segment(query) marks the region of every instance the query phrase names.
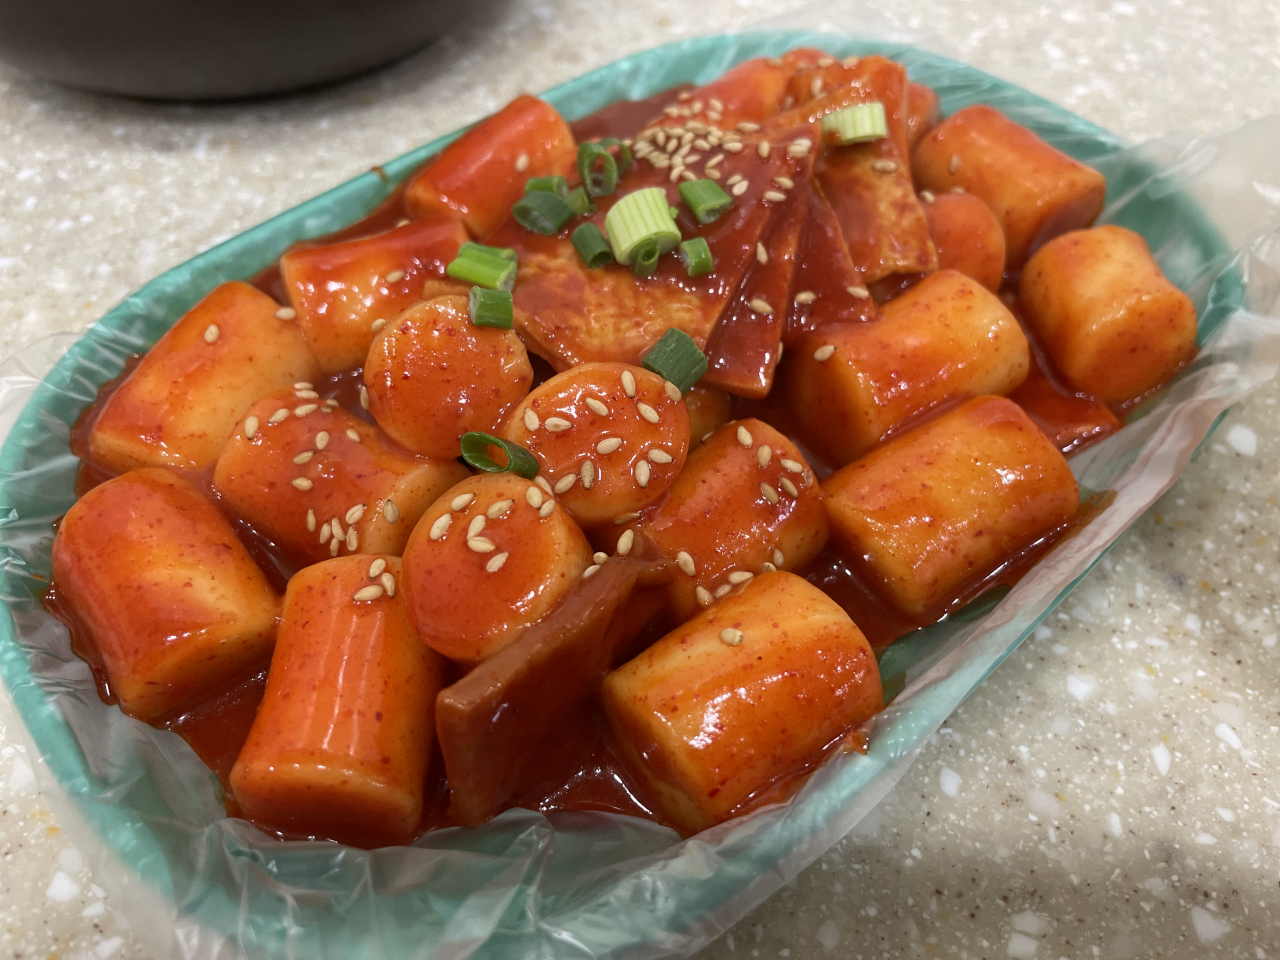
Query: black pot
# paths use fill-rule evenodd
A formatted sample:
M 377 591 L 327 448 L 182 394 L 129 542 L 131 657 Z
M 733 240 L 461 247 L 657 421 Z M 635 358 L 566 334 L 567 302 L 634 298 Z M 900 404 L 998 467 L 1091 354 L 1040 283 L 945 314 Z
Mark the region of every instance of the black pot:
M 479 5 L 471 0 L 27 0 L 0 0 L 0 57 L 45 78 L 68 85 L 128 96 L 174 100 L 228 99 L 284 92 L 351 76 L 409 54 L 443 33 L 464 9 Z

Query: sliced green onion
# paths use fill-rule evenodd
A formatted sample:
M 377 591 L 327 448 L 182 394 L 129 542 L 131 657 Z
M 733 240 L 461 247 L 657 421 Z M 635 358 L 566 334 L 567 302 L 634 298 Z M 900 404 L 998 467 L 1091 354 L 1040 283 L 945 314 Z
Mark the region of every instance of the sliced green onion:
M 565 200 L 553 193 L 536 191 L 527 194 L 512 207 L 512 214 L 517 222 L 530 231 L 544 235 L 555 235 L 574 217 L 574 211 Z
M 525 194 L 533 192 L 548 192 L 564 198 L 569 194 L 568 183 L 565 177 L 561 176 L 532 177 L 525 184 Z
M 701 237 L 695 237 L 680 243 L 679 248 L 679 256 L 685 263 L 687 274 L 691 277 L 710 272 L 714 267 L 714 261 L 706 240 Z
M 530 480 L 537 475 L 539 468 L 537 460 L 527 449 L 515 443 L 481 432 L 469 432 L 462 435 L 460 441 L 461 455 L 465 462 L 474 468 L 487 473 L 495 473 L 509 471 Z M 504 465 L 499 464 L 489 456 L 489 449 L 494 446 L 499 447 L 505 454 L 508 462 Z
M 616 160 L 617 166 L 617 171 L 619 176 L 625 173 L 632 163 L 632 154 L 629 146 L 618 139 L 613 137 L 607 137 L 599 141 L 601 146 L 607 149 L 617 146 L 619 152 Z
M 446 271 L 449 276 L 462 281 L 496 290 L 510 291 L 514 285 L 518 267 L 514 251 L 465 242 L 459 250 L 458 256 L 447 265 Z
M 593 223 L 588 222 L 580 225 L 572 233 L 571 240 L 582 261 L 590 269 L 595 269 L 615 260 L 613 253 L 598 227 Z
M 510 292 L 473 286 L 470 292 L 469 303 L 470 316 L 472 325 L 508 329 L 513 329 L 513 298 Z
M 714 180 L 702 179 L 680 183 L 678 190 L 680 197 L 701 225 L 714 221 L 731 207 L 733 203 L 732 199 Z
M 635 250 L 632 267 L 635 275 L 639 277 L 649 277 L 656 271 L 656 266 L 662 251 L 657 241 L 650 239 Z
M 657 250 L 652 255 L 654 264 L 659 255 L 673 249 L 681 240 L 680 232 L 671 216 L 665 191 L 657 186 L 638 190 L 621 197 L 606 214 L 605 227 L 615 257 L 619 263 L 630 266 L 635 263 L 637 251 L 651 241 Z
M 708 367 L 707 358 L 688 334 L 675 328 L 669 328 L 660 340 L 646 353 L 641 362 L 644 367 L 676 385 L 683 395 L 705 374 Z
M 584 188 L 580 186 L 571 191 L 566 195 L 565 199 L 576 215 L 584 215 L 590 212 L 594 209 L 594 205 Z
M 678 218 L 679 212 L 677 208 L 673 207 L 668 208 L 671 218 L 674 220 Z
M 840 145 L 870 142 L 885 138 L 888 132 L 885 112 L 883 104 L 879 102 L 869 102 L 850 106 L 822 116 L 822 129 L 824 137 L 828 142 Z
M 580 145 L 577 160 L 578 171 L 587 193 L 593 197 L 605 196 L 613 193 L 617 186 L 618 174 L 618 166 L 616 161 L 606 148 L 599 143 L 588 142 Z

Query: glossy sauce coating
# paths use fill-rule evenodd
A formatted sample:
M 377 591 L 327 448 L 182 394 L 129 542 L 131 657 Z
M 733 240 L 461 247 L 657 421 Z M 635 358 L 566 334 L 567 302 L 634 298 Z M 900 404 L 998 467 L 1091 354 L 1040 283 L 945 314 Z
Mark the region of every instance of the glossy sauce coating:
M 733 418 L 733 398 L 727 393 L 717 388 L 708 386 L 700 381 L 684 394 L 684 403 L 689 413 L 690 423 L 690 452 L 703 442 L 703 438 Z
M 116 474 L 141 466 L 163 466 L 196 469 L 210 465 L 218 458 L 236 422 L 255 399 L 288 383 L 317 376 L 319 371 L 296 322 L 277 317 L 278 303 L 247 284 L 232 281 L 216 288 L 187 313 L 149 351 L 103 405 L 90 431 L 89 447 L 92 457 Z
M 818 589 L 790 573 L 766 573 L 675 630 L 605 679 L 604 704 L 615 731 L 645 772 L 663 810 L 687 836 L 728 818 L 737 805 L 805 764 L 848 730 L 876 714 L 884 705 L 878 671 L 869 643 L 846 614 Z
M 885 597 L 909 615 L 928 616 L 962 587 L 1041 537 L 1063 528 L 1077 515 L 1079 490 L 1064 457 L 1014 402 L 999 397 L 977 397 L 900 436 L 824 480 L 832 537 L 850 559 L 861 562 Z
M 800 342 L 788 358 L 783 382 L 795 424 L 805 443 L 833 464 L 843 465 L 866 453 L 896 427 L 928 409 L 956 399 L 983 394 L 1007 394 L 1026 377 L 1029 361 L 1028 342 L 1015 318 L 995 295 L 959 272 L 945 270 L 928 277 L 897 298 L 881 306 L 882 318 L 874 323 L 828 325 Z
M 935 127 L 917 145 L 912 156 L 912 169 L 917 187 L 941 195 L 958 186 L 982 200 L 996 215 L 1005 234 L 1007 267 L 1018 269 L 1041 244 L 1061 233 L 1091 224 L 1102 209 L 1107 184 L 1101 174 L 1064 154 L 992 107 L 978 104 L 961 109 Z
M 214 470 L 214 486 L 228 506 L 298 562 L 311 563 L 350 553 L 400 554 L 418 518 L 438 495 L 468 474 L 466 468 L 454 460 L 436 460 L 410 455 L 386 440 L 377 428 L 347 413 L 334 402 L 321 403 L 306 389 L 289 389 L 264 398 L 249 408 Z
M 404 309 L 417 302 L 424 280 L 443 276 L 445 268 L 468 237 L 458 222 L 438 217 L 415 223 L 408 223 L 378 235 L 320 246 L 310 246 L 288 252 L 280 260 L 283 285 L 308 342 L 327 375 L 362 365 L 375 335 L 375 326 L 393 322 Z
M 469 431 L 491 432 L 529 391 L 534 375 L 523 345 L 514 331 L 471 324 L 468 298 L 447 295 L 418 303 L 383 328 L 373 342 L 363 371 L 370 411 L 384 431 L 408 450 L 442 459 L 458 456 L 460 436 Z
M 939 99 L 937 93 L 931 88 L 924 84 L 908 81 L 904 120 L 905 124 L 908 148 L 913 149 L 920 139 L 940 121 Z
M 483 239 L 508 217 L 513 204 L 522 196 L 525 182 L 532 177 L 569 174 L 575 166 L 577 145 L 566 123 L 552 107 L 533 96 L 521 95 L 487 120 L 482 121 L 449 146 L 412 178 L 405 190 L 404 204 L 413 217 L 443 216 L 460 219 L 474 239 Z
M 370 555 L 339 558 L 310 566 L 292 577 L 284 601 L 278 640 L 261 706 L 229 779 L 242 814 L 264 827 L 292 837 L 331 839 L 367 848 L 408 842 L 416 835 L 422 814 L 427 763 L 433 739 L 433 701 L 442 684 L 442 661 L 414 634 L 395 586 L 401 573 L 398 557 Z
M 1059 386 L 1034 362 L 1027 378 L 1009 397 L 1020 406 L 1047 437 L 1067 456 L 1115 433 L 1122 425 L 1116 415 L 1100 400 L 1076 395 Z
M 1021 302 L 1028 322 L 1069 384 L 1079 391 L 1115 404 L 1131 400 L 1164 383 L 1195 352 L 1196 312 L 1189 298 L 1165 278 L 1142 236 L 1118 226 L 1108 225 L 1087 230 L 1073 231 L 1048 243 L 1027 262 L 1020 281 Z
M 665 555 L 678 559 L 682 551 L 690 558 L 671 587 L 672 609 L 678 619 L 690 618 L 718 592 L 726 592 L 734 582 L 771 569 L 794 569 L 816 556 L 826 543 L 828 532 L 822 494 L 812 472 L 792 442 L 772 427 L 754 418 L 724 424 L 693 453 L 662 505 L 639 525 Z
M 567 512 L 537 484 L 509 473 L 472 476 L 448 490 L 424 512 L 405 549 L 403 589 L 409 615 L 423 641 L 448 658 L 472 666 L 517 640 L 524 629 L 552 612 L 592 563 L 592 548 Z
M 939 270 L 958 270 L 993 292 L 998 291 L 1003 281 L 1006 254 L 1004 235 L 999 221 L 983 201 L 965 192 L 952 191 L 937 196 L 923 204 L 929 231 L 938 253 Z
M 540 475 L 550 484 L 563 507 L 584 527 L 613 523 L 618 517 L 636 513 L 660 498 L 683 469 L 690 442 L 690 417 L 682 400 L 670 395 L 662 378 L 642 367 L 613 363 L 584 364 L 551 378 L 528 395 L 512 413 L 501 435 L 527 448 L 539 461 Z
M 106 482 L 81 497 L 63 518 L 52 548 L 53 576 L 98 664 L 125 713 L 152 723 L 171 719 L 186 707 L 260 665 L 270 655 L 275 636 L 277 597 L 218 510 L 189 484 L 167 470 L 147 467 Z

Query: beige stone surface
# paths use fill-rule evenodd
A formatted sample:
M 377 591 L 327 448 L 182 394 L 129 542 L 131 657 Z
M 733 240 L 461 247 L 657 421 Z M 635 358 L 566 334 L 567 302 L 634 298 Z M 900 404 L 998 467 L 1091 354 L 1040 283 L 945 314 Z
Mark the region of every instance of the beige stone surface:
M 705 952 L 705 957 L 983 957 L 1280 957 L 1277 887 L 1280 876 L 1280 672 L 1277 544 L 1280 531 L 1280 439 L 1273 428 L 1280 391 L 1274 384 L 1232 413 L 1181 480 L 1031 640 L 1005 662 L 934 739 L 889 800 L 851 836 Z M 738 27 L 795 8 L 777 0 L 652 0 L 645 4 L 511 0 L 499 15 L 391 68 L 343 86 L 276 101 L 202 108 L 133 103 L 62 90 L 0 66 L 0 354 L 8 354 L 51 332 L 80 330 L 153 275 L 374 164 L 493 110 L 521 90 L 539 90 L 636 50 L 680 37 Z M 1135 141 L 1178 129 L 1217 130 L 1280 109 L 1280 6 L 1259 0 L 1214 3 L 1075 0 L 904 0 L 891 11 L 905 25 L 935 34 L 956 56 L 1035 91 Z M 11 706 L 0 696 L 0 957 L 81 959 L 143 956 L 40 794 Z M 856 33 L 861 19 L 840 7 L 835 13 Z

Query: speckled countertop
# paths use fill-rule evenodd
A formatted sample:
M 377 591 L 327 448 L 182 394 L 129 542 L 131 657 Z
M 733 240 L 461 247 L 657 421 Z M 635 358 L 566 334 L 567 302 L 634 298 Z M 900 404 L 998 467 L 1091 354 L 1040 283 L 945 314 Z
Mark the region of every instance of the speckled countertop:
M 1017 958 L 1280 957 L 1280 597 L 1280 438 L 1273 429 L 1280 386 L 1271 384 L 1234 412 L 1177 483 L 1044 626 L 996 671 L 932 741 L 890 798 L 850 836 L 705 952 L 704 957 L 1013 957 Z M 777 0 L 650 0 L 644 5 L 511 0 L 499 17 L 378 74 L 338 88 L 274 102 L 207 108 L 144 105 L 64 91 L 0 66 L 0 354 L 8 354 L 53 331 L 78 331 L 153 275 L 376 163 L 488 112 L 522 90 L 542 89 L 627 53 L 683 36 L 739 27 L 795 8 Z M 1138 0 L 903 0 L 893 6 L 900 23 L 942 37 L 946 49 L 977 66 L 1021 84 L 1136 142 L 1181 128 L 1209 132 L 1280 109 L 1280 6 L 1261 0 L 1143 3 Z M 0 693 L 0 959 L 81 960 L 144 956 L 38 791 L 33 765 L 8 700 Z

